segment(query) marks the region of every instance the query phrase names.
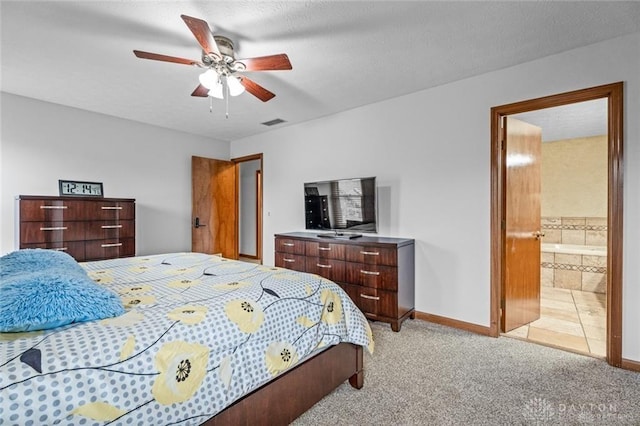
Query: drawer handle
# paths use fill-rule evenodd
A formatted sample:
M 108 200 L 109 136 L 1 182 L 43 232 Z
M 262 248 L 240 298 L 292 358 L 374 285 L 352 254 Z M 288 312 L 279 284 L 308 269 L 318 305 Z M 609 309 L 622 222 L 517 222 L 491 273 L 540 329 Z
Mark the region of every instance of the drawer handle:
M 121 210 L 124 208 L 121 206 L 102 206 L 101 209 L 104 210 Z
M 286 262 L 291 263 L 295 262 L 295 259 L 291 259 L 283 258 L 283 261 Z
M 69 249 L 66 247 L 62 247 L 60 248 L 53 248 L 50 250 L 59 251 L 66 251 Z
M 319 250 L 326 251 L 330 251 L 331 249 L 331 247 L 319 247 Z
M 102 225 L 101 228 L 104 229 L 110 229 L 121 228 L 124 226 L 122 225 Z
M 332 268 L 332 265 L 325 265 L 317 263 L 316 265 L 321 268 Z
M 379 252 L 374 252 L 364 251 L 359 252 L 364 255 L 366 255 L 379 256 Z
M 63 205 L 60 206 L 56 205 L 42 205 L 41 204 L 40 209 L 67 209 L 68 207 L 69 206 Z
M 61 227 L 40 227 L 40 230 L 43 231 L 54 231 L 67 230 L 67 227 L 65 226 Z
M 294 247 L 294 243 L 287 243 L 283 242 L 282 245 L 285 246 L 290 247 Z
M 360 294 L 361 297 L 367 299 L 374 300 L 378 301 L 380 298 L 381 297 L 366 295 L 364 294 Z
M 360 270 L 361 273 L 367 275 L 372 275 L 379 276 L 381 272 L 373 271 Z
M 105 248 L 112 247 L 119 247 L 123 245 L 123 243 L 111 243 L 107 244 L 101 244 L 101 247 Z

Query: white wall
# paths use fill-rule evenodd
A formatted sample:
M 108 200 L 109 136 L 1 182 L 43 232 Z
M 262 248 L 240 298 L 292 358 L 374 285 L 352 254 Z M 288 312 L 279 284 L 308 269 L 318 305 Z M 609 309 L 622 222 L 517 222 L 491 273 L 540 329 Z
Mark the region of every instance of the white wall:
M 16 249 L 14 245 L 14 199 L 16 195 L 58 195 L 58 179 L 68 179 L 103 182 L 105 197 L 136 198 L 137 253 L 142 255 L 162 252 L 191 251 L 191 156 L 195 155 L 229 160 L 229 143 L 40 101 L 0 92 L 1 111 L 0 158 L 1 171 L 0 176 L 0 255 Z
M 237 157 L 262 152 L 264 184 L 264 264 L 273 264 L 273 234 L 304 229 L 303 182 L 353 176 L 374 176 L 378 177 L 380 234 L 415 238 L 416 242 L 416 310 L 489 327 L 490 316 L 490 107 L 620 81 L 625 81 L 625 126 L 623 322 L 623 358 L 640 361 L 640 335 L 635 331 L 640 321 L 640 223 L 640 75 L 640 32 L 633 35 L 604 42 L 335 115 L 232 142 L 230 155 Z

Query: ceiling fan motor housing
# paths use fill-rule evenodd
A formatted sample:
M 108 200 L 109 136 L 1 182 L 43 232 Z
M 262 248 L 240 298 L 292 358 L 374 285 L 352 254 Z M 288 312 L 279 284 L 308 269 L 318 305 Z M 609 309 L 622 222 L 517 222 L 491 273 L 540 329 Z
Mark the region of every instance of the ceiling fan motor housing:
M 217 55 L 206 52 L 203 49 L 202 56 L 202 62 L 208 67 L 215 69 L 220 75 L 228 75 L 236 71 L 241 71 L 245 69 L 244 64 L 235 61 L 234 46 L 232 41 L 227 37 L 219 35 L 214 35 L 215 42 L 222 57 L 218 59 Z

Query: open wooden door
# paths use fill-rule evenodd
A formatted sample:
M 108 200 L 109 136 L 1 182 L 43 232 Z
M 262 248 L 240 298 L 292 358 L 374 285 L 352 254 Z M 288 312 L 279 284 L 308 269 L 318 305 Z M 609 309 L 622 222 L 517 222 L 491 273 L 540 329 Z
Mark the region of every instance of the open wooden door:
M 236 164 L 233 162 L 192 156 L 192 251 L 213 254 L 222 254 L 225 258 L 237 259 L 238 255 L 237 218 L 237 211 Z
M 540 317 L 540 284 L 541 204 L 541 149 L 542 137 L 540 128 L 510 117 L 504 117 L 503 126 L 506 155 L 505 192 L 505 279 L 502 289 L 502 312 L 501 323 L 502 331 L 506 332 L 536 320 Z

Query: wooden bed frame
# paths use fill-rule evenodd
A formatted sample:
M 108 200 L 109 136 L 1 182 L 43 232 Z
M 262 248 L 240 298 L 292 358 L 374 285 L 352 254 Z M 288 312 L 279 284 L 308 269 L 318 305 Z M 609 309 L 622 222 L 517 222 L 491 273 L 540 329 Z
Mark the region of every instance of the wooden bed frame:
M 364 383 L 363 362 L 363 347 L 349 343 L 340 343 L 307 360 L 301 364 L 239 400 L 202 424 L 207 426 L 220 425 L 287 425 L 319 401 L 347 379 L 354 388 L 361 389 Z

